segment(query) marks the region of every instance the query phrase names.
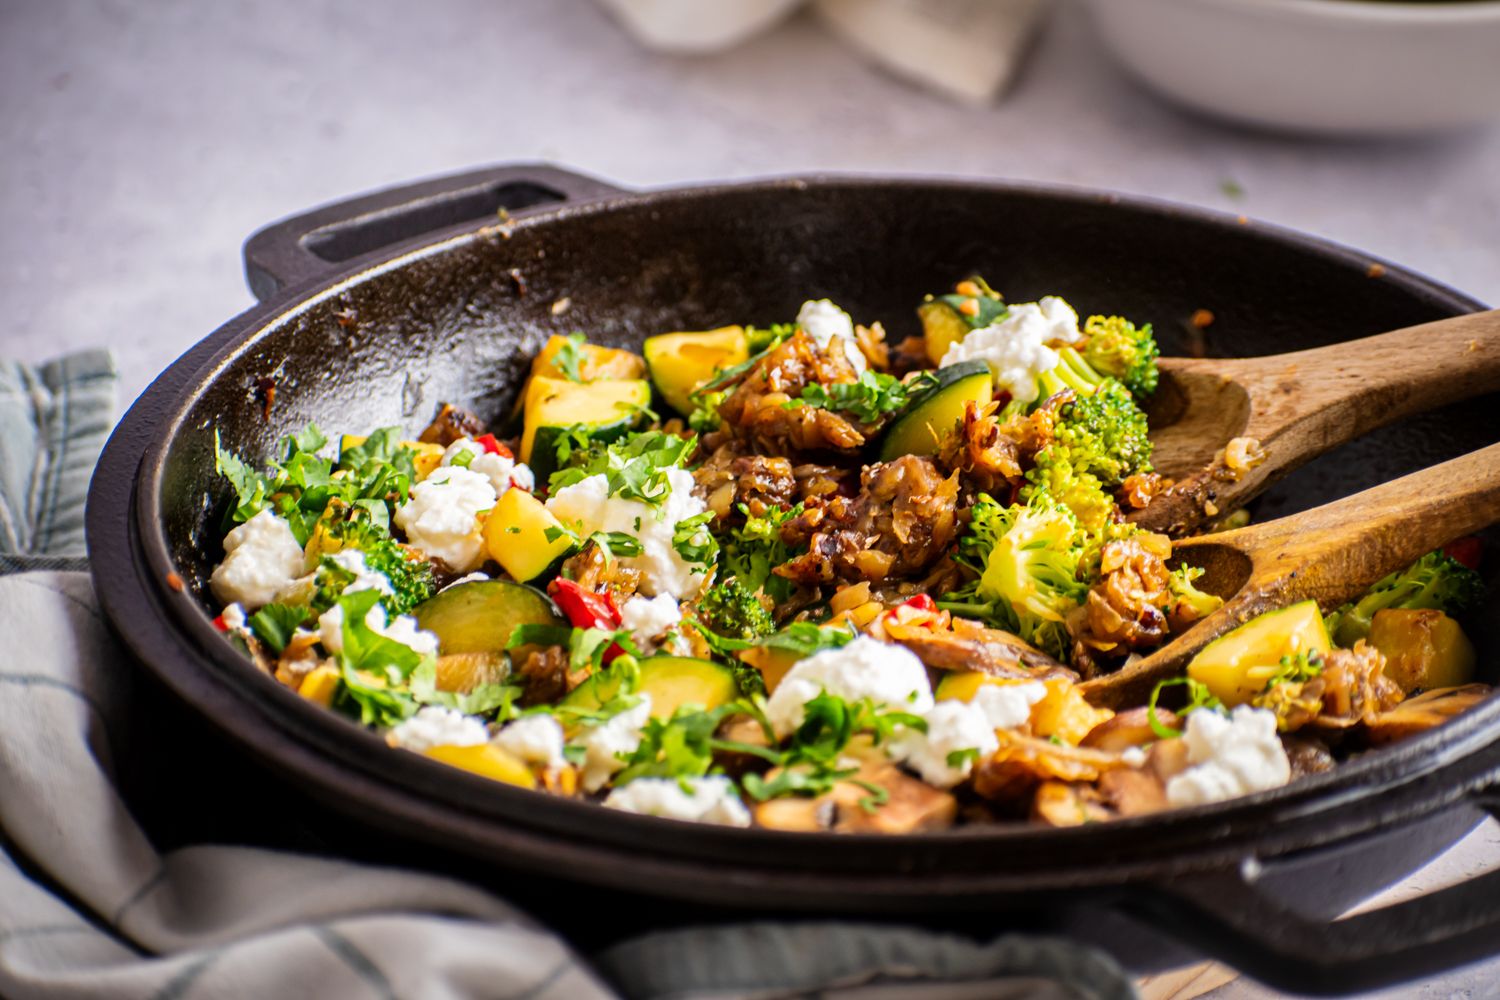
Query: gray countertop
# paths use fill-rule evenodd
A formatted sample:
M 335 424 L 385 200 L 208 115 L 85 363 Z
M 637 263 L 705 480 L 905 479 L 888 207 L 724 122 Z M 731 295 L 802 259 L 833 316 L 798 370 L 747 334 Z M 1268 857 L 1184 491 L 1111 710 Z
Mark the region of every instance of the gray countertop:
M 1307 230 L 1406 264 L 1490 302 L 1500 301 L 1500 127 L 1416 142 L 1320 141 L 1241 131 L 1180 113 L 1142 93 L 1102 52 L 1077 4 L 1061 2 L 1011 95 L 993 109 L 956 107 L 875 71 L 805 15 L 720 58 L 648 55 L 586 0 L 400 2 L 396 0 L 206 3 L 184 0 L 0 0 L 1 298 L 10 317 L 0 337 L 0 353 L 37 361 L 77 347 L 108 344 L 122 368 L 122 404 L 189 345 L 250 303 L 238 260 L 241 240 L 265 222 L 340 196 L 412 178 L 495 162 L 546 158 L 631 186 L 821 170 L 934 173 L 1080 184 L 1190 202 Z M 1402 890 L 1439 884 L 1500 863 L 1500 830 L 1491 822 Z M 1419 987 L 1422 996 L 1500 995 L 1499 961 Z M 1216 996 L 1270 995 L 1238 982 Z

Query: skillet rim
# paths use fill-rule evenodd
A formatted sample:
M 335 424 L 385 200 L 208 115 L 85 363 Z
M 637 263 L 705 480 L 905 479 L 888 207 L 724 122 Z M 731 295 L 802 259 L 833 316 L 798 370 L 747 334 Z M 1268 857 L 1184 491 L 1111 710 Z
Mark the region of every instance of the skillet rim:
M 598 806 L 509 788 L 385 746 L 383 740 L 352 722 L 310 704 L 263 675 L 222 641 L 195 597 L 167 593 L 160 582 L 172 567 L 159 509 L 162 460 L 203 390 L 239 355 L 269 331 L 346 288 L 480 238 L 495 226 L 471 221 L 368 253 L 292 286 L 227 322 L 167 370 L 137 402 L 159 405 L 157 439 L 147 447 L 133 499 L 133 529 L 149 569 L 143 582 L 156 590 L 197 662 L 189 667 L 179 660 L 168 669 L 147 654 L 148 667 L 222 730 L 243 743 L 246 738 L 191 695 L 188 675 L 237 689 L 242 708 L 250 707 L 299 750 L 277 762 L 300 774 L 295 762 L 328 741 L 378 752 L 391 783 L 418 800 L 431 799 L 436 785 L 451 786 L 440 798 L 451 807 L 473 805 L 474 795 L 508 805 L 485 814 L 534 829 L 533 817 L 494 814 L 552 812 L 572 826 L 599 816 Z M 1203 853 L 1203 842 L 1177 844 L 1176 866 L 1190 850 L 1204 863 L 1219 855 L 1243 856 L 1240 842 L 1265 846 L 1265 823 L 1296 825 L 1304 836 L 1279 838 L 1295 851 L 1384 825 L 1390 810 L 1358 832 L 1330 824 L 1327 838 L 1302 828 L 1330 814 L 1423 782 L 1471 759 L 1495 741 L 1500 702 L 1493 698 L 1438 730 L 1279 789 L 1222 803 L 1068 831 L 1014 823 L 904 836 L 807 834 L 711 827 L 616 813 L 610 823 L 586 825 L 620 829 L 619 837 L 595 830 L 595 840 L 718 841 L 736 855 L 751 839 L 794 848 L 802 855 L 815 844 L 860 845 L 849 854 L 953 853 L 947 845 L 984 843 L 1048 854 L 1073 853 L 1104 843 L 1109 873 L 1122 871 L 1121 847 L 1131 839 L 1145 842 L 1132 860 L 1150 864 L 1162 861 L 1162 831 L 1211 828 L 1210 844 L 1221 848 Z M 1266 240 L 1283 249 L 1362 269 L 1379 262 L 1403 291 L 1448 312 L 1482 307 L 1478 302 L 1423 275 L 1330 241 L 1259 222 L 1248 227 L 1236 216 L 1159 200 L 1063 186 L 878 175 L 823 174 L 735 183 L 668 188 L 546 207 L 516 217 L 509 226 L 528 229 L 662 201 L 720 197 L 726 193 L 793 192 L 854 187 L 969 190 L 1072 203 L 1104 203 L 1144 216 L 1166 216 Z M 1467 788 L 1449 788 L 1421 812 L 1434 812 L 1466 797 Z M 161 384 L 173 372 L 180 384 L 170 387 Z M 230 670 L 215 674 L 204 658 Z M 346 753 L 339 755 L 343 767 L 354 766 Z

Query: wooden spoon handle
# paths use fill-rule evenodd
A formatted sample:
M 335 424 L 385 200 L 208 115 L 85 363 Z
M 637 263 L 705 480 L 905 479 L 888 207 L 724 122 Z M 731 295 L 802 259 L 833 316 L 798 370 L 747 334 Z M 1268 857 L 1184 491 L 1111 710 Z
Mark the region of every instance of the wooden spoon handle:
M 1081 688 L 1093 703 L 1110 706 L 1139 703 L 1159 680 L 1179 674 L 1192 655 L 1213 639 L 1261 613 L 1312 597 L 1325 611 L 1360 595 L 1373 583 L 1447 542 L 1500 521 L 1500 444 L 1494 445 L 1309 511 L 1233 531 L 1187 539 L 1174 544 L 1174 556 L 1205 569 L 1205 588 L 1229 597 L 1224 606 L 1158 650 L 1120 671 L 1084 683 Z
M 1187 461 L 1200 470 L 1183 477 L 1176 487 L 1132 518 L 1144 527 L 1180 534 L 1240 506 L 1306 461 L 1390 422 L 1500 389 L 1500 309 L 1442 320 L 1366 338 L 1293 353 L 1258 358 L 1183 360 L 1171 359 L 1163 367 L 1189 387 L 1195 404 L 1224 418 L 1205 430 L 1213 443 L 1188 448 Z M 1252 438 L 1265 453 L 1257 465 L 1233 475 L 1219 446 L 1230 437 Z M 1196 416 L 1177 432 L 1178 437 L 1192 433 L 1202 419 Z M 1168 427 L 1161 443 L 1169 449 L 1177 442 Z M 1218 378 L 1222 389 L 1207 380 Z

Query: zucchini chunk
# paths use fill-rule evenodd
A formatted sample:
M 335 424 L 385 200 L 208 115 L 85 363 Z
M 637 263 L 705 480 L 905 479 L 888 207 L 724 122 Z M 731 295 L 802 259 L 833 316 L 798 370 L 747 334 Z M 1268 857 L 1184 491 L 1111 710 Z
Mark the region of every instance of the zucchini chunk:
M 646 366 L 641 356 L 630 351 L 585 342 L 577 345 L 579 360 L 577 375 L 582 382 L 641 379 L 645 374 Z M 532 362 L 532 376 L 568 380 L 569 374 L 558 362 L 558 356 L 571 339 L 560 335 L 552 335 Z
M 483 533 L 487 553 L 517 581 L 524 583 L 540 576 L 557 561 L 573 552 L 576 547 L 573 536 L 531 493 L 513 487 L 500 497 L 485 523 Z
M 666 721 L 682 706 L 692 704 L 709 711 L 735 699 L 739 692 L 736 681 L 729 669 L 711 661 L 686 657 L 655 656 L 640 660 L 639 692 L 651 695 L 651 717 Z M 598 708 L 616 695 L 617 682 L 603 675 L 594 675 L 563 698 L 562 704 L 583 708 Z
M 933 365 L 938 365 L 951 345 L 962 340 L 972 328 L 962 315 L 950 304 L 941 300 L 935 300 L 921 304 L 917 311 L 924 331 L 927 354 Z
M 749 356 L 747 336 L 742 326 L 727 326 L 704 332 L 678 332 L 659 335 L 646 339 L 643 349 L 651 380 L 664 401 L 681 415 L 688 416 L 694 408 L 690 398 L 692 392 L 721 370 L 746 361 Z
M 545 483 L 556 467 L 555 447 L 558 438 L 572 428 L 581 426 L 589 430 L 593 440 L 605 442 L 616 439 L 638 424 L 651 399 L 650 383 L 643 380 L 605 380 L 588 384 L 537 376 L 530 382 L 525 407 L 520 460 L 531 467 L 539 483 Z
M 902 415 L 889 428 L 880 443 L 879 454 L 880 461 L 891 461 L 903 455 L 933 455 L 939 450 L 943 437 L 953 432 L 963 418 L 966 404 L 971 400 L 982 407 L 992 401 L 993 381 L 989 367 L 984 361 L 967 361 L 936 371 L 938 385 L 913 401 Z
M 1248 702 L 1263 691 L 1267 683 L 1279 668 L 1282 657 L 1303 652 L 1325 654 L 1331 650 L 1332 645 L 1316 601 L 1307 600 L 1283 609 L 1262 614 L 1206 645 L 1188 665 L 1187 673 L 1190 678 L 1205 685 L 1212 694 L 1230 707 Z
M 1476 654 L 1474 648 L 1457 622 L 1442 611 L 1428 609 L 1386 608 L 1374 613 L 1368 639 L 1369 643 L 1386 657 L 1385 675 L 1397 683 L 1407 695 L 1419 691 L 1462 686 L 1475 680 Z
M 444 590 L 416 607 L 413 611 L 420 627 L 437 635 L 443 655 L 504 651 L 514 631 L 521 624 L 565 625 L 546 595 L 532 587 L 507 581 L 490 580 L 462 583 Z

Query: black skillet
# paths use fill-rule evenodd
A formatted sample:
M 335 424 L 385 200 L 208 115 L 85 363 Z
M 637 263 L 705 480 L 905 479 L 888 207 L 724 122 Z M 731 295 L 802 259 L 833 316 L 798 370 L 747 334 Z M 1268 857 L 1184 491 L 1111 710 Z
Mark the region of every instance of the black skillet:
M 1500 807 L 1500 701 L 1493 700 L 1441 729 L 1285 788 L 1232 802 L 1105 825 L 1056 830 L 1016 825 L 889 839 L 702 827 L 628 815 L 495 784 L 385 746 L 377 736 L 308 703 L 255 671 L 214 633 L 204 580 L 220 554 L 214 530 L 228 494 L 213 472 L 213 429 L 240 455 L 267 455 L 278 436 L 313 419 L 326 428 L 422 427 L 440 400 L 465 404 L 493 417 L 506 411 L 532 353 L 550 333 L 583 330 L 597 341 L 635 347 L 651 332 L 787 319 L 805 298 L 833 297 L 861 320 L 883 319 L 895 340 L 915 329 L 913 306 L 924 294 L 978 270 L 1016 301 L 1063 293 L 1082 311 L 1111 311 L 1154 323 L 1167 353 L 1265 354 L 1357 337 L 1482 308 L 1480 303 L 1404 269 L 1310 237 L 1183 207 L 1081 191 L 971 182 L 817 177 L 634 193 L 545 165 L 480 170 L 353 199 L 270 226 L 245 245 L 247 276 L 261 303 L 214 332 L 169 368 L 133 406 L 105 449 L 88 501 L 89 546 L 95 584 L 108 617 L 147 668 L 195 712 L 294 786 L 371 830 L 428 847 L 405 855 L 459 859 L 469 873 L 544 878 L 542 895 L 625 892 L 654 914 L 834 914 L 1058 929 L 1123 950 L 1122 913 L 1273 984 L 1306 991 L 1342 992 L 1415 977 L 1491 954 L 1500 938 L 1500 872 L 1348 921 L 1329 922 L 1337 912 L 1411 871 Z M 1381 430 L 1291 476 L 1261 501 L 1268 517 L 1320 503 L 1496 440 L 1496 396 Z M 1494 603 L 1473 624 L 1491 682 L 1500 645 Z M 1217 318 L 1199 339 L 1185 320 L 1200 308 Z M 1131 953 L 1137 967 L 1168 959 Z

